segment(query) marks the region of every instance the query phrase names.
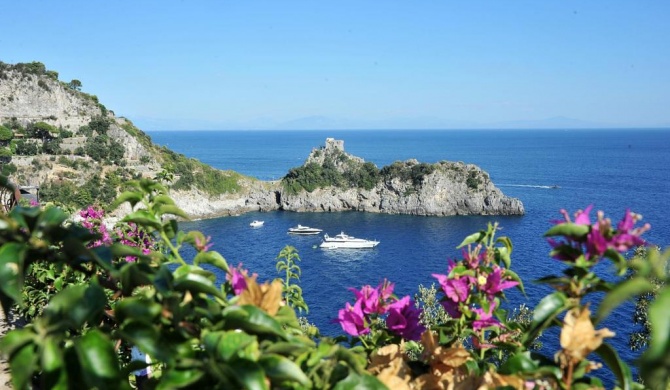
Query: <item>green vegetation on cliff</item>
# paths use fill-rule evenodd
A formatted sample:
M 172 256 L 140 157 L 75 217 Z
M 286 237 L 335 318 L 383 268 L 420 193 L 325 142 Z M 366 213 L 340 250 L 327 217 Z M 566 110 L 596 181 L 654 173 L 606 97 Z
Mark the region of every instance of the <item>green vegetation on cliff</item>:
M 304 190 L 311 192 L 318 188 L 334 187 L 341 188 L 354 188 L 370 190 L 376 186 L 381 180 L 388 181 L 398 178 L 402 181 L 411 181 L 414 187 L 422 185 L 425 176 L 433 173 L 436 169 L 434 165 L 424 163 L 416 164 L 410 164 L 402 162 L 396 162 L 379 170 L 372 162 L 359 163 L 350 158 L 343 152 L 338 152 L 326 155 L 322 164 L 311 161 L 300 167 L 294 168 L 282 179 L 283 188 L 290 193 L 294 194 Z M 321 157 L 321 151 L 317 150 L 314 154 L 315 158 Z M 338 163 L 343 168 L 338 169 Z
M 238 181 L 243 177 L 239 173 L 232 171 L 223 171 L 215 169 L 193 158 L 189 158 L 182 154 L 177 153 L 165 147 L 159 149 L 163 167 L 178 176 L 171 188 L 179 190 L 188 190 L 194 187 L 212 196 L 220 195 L 226 193 L 234 193 L 240 190 L 240 185 Z
M 150 137 L 125 118 L 115 118 L 99 101 L 97 96 L 82 92 L 82 82 L 76 79 L 66 82 L 58 81 L 58 72 L 51 71 L 41 62 L 10 64 L 0 62 L 0 80 L 7 80 L 16 86 L 4 100 L 12 106 L 12 113 L 0 118 L 4 125 L 0 127 L 0 147 L 8 146 L 0 160 L 5 162 L 1 172 L 15 173 L 11 179 L 20 184 L 37 182 L 42 188 L 42 199 L 68 207 L 79 207 L 92 203 L 107 204 L 120 188 L 113 176 L 119 176 L 125 179 L 144 177 L 155 177 L 161 169 L 174 175 L 176 180 L 170 183 L 172 188 L 179 190 L 197 189 L 211 196 L 240 192 L 242 175 L 231 171 L 220 171 L 195 160 L 153 144 Z M 58 110 L 57 114 L 35 115 L 31 104 L 50 104 L 53 94 L 66 95 L 68 103 L 66 110 Z M 69 129 L 72 121 L 63 128 L 60 124 L 69 121 L 62 116 L 82 118 L 84 125 Z M 15 166 L 8 165 L 12 155 L 19 156 L 20 163 Z M 42 103 L 23 104 L 18 102 L 35 102 L 45 99 Z M 119 130 L 126 133 L 137 142 L 133 142 L 124 134 L 120 134 Z M 22 104 L 26 109 L 27 115 L 22 113 Z M 66 137 L 76 139 L 63 142 Z M 45 97 L 44 91 L 49 92 L 49 98 Z

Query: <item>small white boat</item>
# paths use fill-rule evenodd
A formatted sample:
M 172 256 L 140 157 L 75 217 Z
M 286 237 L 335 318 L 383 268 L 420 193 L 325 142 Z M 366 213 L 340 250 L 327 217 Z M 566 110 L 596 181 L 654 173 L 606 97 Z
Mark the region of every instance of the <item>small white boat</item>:
M 251 228 L 252 227 L 259 227 L 263 226 L 264 222 L 264 221 L 255 220 L 250 223 Z
M 293 227 L 288 229 L 288 233 L 290 234 L 307 235 L 316 235 L 321 233 L 322 229 L 307 227 L 309 226 L 303 226 L 299 224 L 297 227 Z
M 320 244 L 320 248 L 325 249 L 363 249 L 372 248 L 376 247 L 379 243 L 379 241 L 356 238 L 352 236 L 346 235 L 343 231 L 341 233 L 333 237 L 328 236 L 328 234 L 324 234 L 324 241 Z

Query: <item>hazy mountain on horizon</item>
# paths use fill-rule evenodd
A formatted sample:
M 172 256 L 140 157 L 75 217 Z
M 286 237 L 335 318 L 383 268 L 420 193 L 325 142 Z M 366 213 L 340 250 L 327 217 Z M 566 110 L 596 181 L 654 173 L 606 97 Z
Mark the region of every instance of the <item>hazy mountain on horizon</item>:
M 268 118 L 261 118 L 251 121 L 225 121 L 194 119 L 166 119 L 142 117 L 131 118 L 138 127 L 148 131 L 171 130 L 367 130 L 384 129 L 382 130 L 441 129 L 585 129 L 608 128 L 633 128 L 638 127 L 669 128 L 670 124 L 652 124 L 642 125 L 595 122 L 560 116 L 536 120 L 519 120 L 484 123 L 472 121 L 445 120 L 437 117 L 402 117 L 379 120 L 358 120 L 325 116 L 321 115 L 314 115 L 281 122 L 277 122 Z

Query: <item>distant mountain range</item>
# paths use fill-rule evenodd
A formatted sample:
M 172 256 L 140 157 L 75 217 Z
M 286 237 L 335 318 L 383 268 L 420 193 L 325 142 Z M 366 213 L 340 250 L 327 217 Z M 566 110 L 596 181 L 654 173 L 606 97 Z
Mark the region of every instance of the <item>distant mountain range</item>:
M 225 121 L 190 119 L 163 119 L 136 117 L 131 118 L 140 128 L 148 131 L 161 130 L 291 130 L 378 129 L 398 130 L 409 129 L 584 129 L 607 128 L 637 128 L 641 127 L 660 128 L 670 128 L 670 123 L 648 124 L 628 124 L 595 122 L 560 116 L 537 120 L 521 120 L 484 123 L 472 121 L 460 121 L 446 120 L 435 117 L 403 117 L 380 120 L 360 120 L 314 115 L 281 122 L 263 118 L 252 121 Z

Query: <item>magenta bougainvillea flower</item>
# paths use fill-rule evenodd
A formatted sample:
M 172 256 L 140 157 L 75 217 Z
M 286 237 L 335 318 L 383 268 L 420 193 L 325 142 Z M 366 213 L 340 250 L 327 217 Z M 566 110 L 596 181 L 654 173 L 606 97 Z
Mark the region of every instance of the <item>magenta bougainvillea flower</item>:
M 486 249 L 480 252 L 480 247 L 476 247 L 472 252 L 466 251 L 468 250 L 463 250 L 462 255 L 463 253 L 464 264 L 466 264 L 469 269 L 476 269 L 482 261 L 486 256 Z
M 195 238 L 195 249 L 199 252 L 207 252 L 210 248 L 214 244 L 210 243 L 211 239 L 211 236 L 208 236 L 202 240 L 197 236 Z
M 385 321 L 388 331 L 409 340 L 418 340 L 424 329 L 419 323 L 421 310 L 415 307 L 408 296 L 399 300 L 393 295 L 394 285 L 386 279 L 375 288 L 369 285 L 365 285 L 360 290 L 349 288 L 357 298 L 353 306 L 347 302 L 344 309 L 339 310 L 338 318 L 333 321 L 340 324 L 345 332 L 353 336 L 359 336 L 371 333 L 370 324 L 376 323 L 376 319 L 385 317 Z
M 485 292 L 491 301 L 495 295 L 501 292 L 505 289 L 511 288 L 517 286 L 519 283 L 516 281 L 508 280 L 504 280 L 502 276 L 503 271 L 501 267 L 494 266 L 492 272 L 488 275 L 486 279 L 486 283 L 480 287 L 481 291 Z
M 380 299 L 379 288 L 373 288 L 369 285 L 367 285 L 362 287 L 360 291 L 353 288 L 348 289 L 355 294 L 357 301 L 361 301 L 361 306 L 363 313 L 367 314 L 378 313 L 383 313 L 385 309 L 384 305 L 380 305 Z
M 486 311 L 482 308 L 476 308 L 471 310 L 478 315 L 475 321 L 473 321 L 473 328 L 475 331 L 483 329 L 490 326 L 500 326 L 500 322 L 493 316 L 493 312 L 495 309 L 497 303 L 493 302 L 489 305 L 489 309 L 490 310 Z
M 595 260 L 602 256 L 610 249 L 619 252 L 625 252 L 636 246 L 645 245 L 645 241 L 640 236 L 650 228 L 649 223 L 635 229 L 635 224 L 642 217 L 627 210 L 615 230 L 610 219 L 605 217 L 603 211 L 598 211 L 596 220 L 593 224 L 589 214 L 594 206 L 590 205 L 584 211 L 580 210 L 576 213 L 574 222 L 572 222 L 566 210 L 560 210 L 564 217 L 564 221 L 554 221 L 558 224 L 571 223 L 577 225 L 588 226 L 588 232 L 584 235 L 558 236 L 558 238 L 547 238 L 554 251 L 552 257 L 561 260 L 574 261 L 583 255 L 590 260 Z
M 389 301 L 392 297 L 395 285 L 395 284 L 390 282 L 386 279 L 383 280 L 377 288 L 378 292 L 379 292 L 379 296 L 382 301 L 385 302 Z
M 345 309 L 339 309 L 337 322 L 339 322 L 345 332 L 353 336 L 358 336 L 368 334 L 371 330 L 366 326 L 365 317 L 361 305 L 361 300 L 357 300 L 353 306 L 348 302 L 346 302 Z
M 454 302 L 465 302 L 469 296 L 470 290 L 471 277 L 461 277 L 449 278 L 448 275 L 436 274 L 431 275 L 436 278 L 446 296 Z
M 233 289 L 234 294 L 237 295 L 241 294 L 247 287 L 247 284 L 245 278 L 248 274 L 248 271 L 242 268 L 241 262 L 236 268 L 229 268 L 229 272 L 226 276 L 226 280 L 230 283 Z
M 106 226 L 103 224 L 102 219 L 104 216 L 104 210 L 95 208 L 90 205 L 87 209 L 81 210 L 79 214 L 82 219 L 81 225 L 92 233 L 101 235 L 101 238 L 89 244 L 88 247 L 91 248 L 102 246 L 108 246 L 112 244 L 112 238 Z
M 388 316 L 386 320 L 386 325 L 390 331 L 408 340 L 420 340 L 421 334 L 425 331 L 425 327 L 419 323 L 421 310 L 417 309 L 409 296 L 405 296 L 405 297 L 393 303 L 388 306 Z

